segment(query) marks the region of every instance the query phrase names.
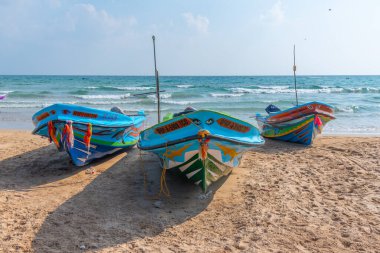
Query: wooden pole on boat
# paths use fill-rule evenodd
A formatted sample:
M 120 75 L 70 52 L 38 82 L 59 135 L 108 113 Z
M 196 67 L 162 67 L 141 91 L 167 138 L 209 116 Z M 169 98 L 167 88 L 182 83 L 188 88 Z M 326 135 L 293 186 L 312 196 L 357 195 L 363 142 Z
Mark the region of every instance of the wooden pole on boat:
M 158 123 L 162 122 L 161 121 L 160 110 L 160 97 L 159 80 L 159 74 L 156 65 L 156 58 L 155 41 L 155 37 L 153 34 L 152 38 L 153 42 L 154 56 L 155 76 L 156 80 L 156 91 L 157 105 L 158 119 Z
M 297 89 L 296 74 L 296 70 L 295 55 L 295 44 L 293 50 L 294 62 L 293 66 L 294 80 L 295 91 L 296 97 L 296 104 L 298 107 L 298 98 Z

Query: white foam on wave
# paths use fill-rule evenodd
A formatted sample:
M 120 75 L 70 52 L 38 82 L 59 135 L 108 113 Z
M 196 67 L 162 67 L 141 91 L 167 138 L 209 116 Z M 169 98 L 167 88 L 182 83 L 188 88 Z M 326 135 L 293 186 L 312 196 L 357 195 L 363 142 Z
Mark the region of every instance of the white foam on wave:
M 294 93 L 294 89 L 287 87 L 280 86 L 276 87 L 271 87 L 255 89 L 247 88 L 232 88 L 228 90 L 230 90 L 234 93 L 253 94 L 271 94 L 290 93 Z M 335 88 L 328 87 L 330 88 L 325 87 L 327 88 L 313 89 L 303 89 L 301 88 L 297 89 L 297 92 L 302 94 L 327 93 L 343 93 L 344 89 L 343 88 L 339 88 L 333 87 Z
M 199 101 L 181 101 L 167 100 L 163 100 L 162 103 L 166 104 L 181 105 L 188 105 L 192 104 L 199 103 Z
M 352 87 L 350 88 L 343 88 L 341 89 L 349 92 L 352 93 L 380 93 L 380 88 L 370 87 Z
M 129 104 L 138 103 L 141 101 L 139 100 L 123 100 L 121 101 L 89 101 L 81 102 L 81 104 L 98 105 L 107 105 L 124 104 Z M 76 101 L 75 103 L 77 103 Z
M 257 87 L 263 89 L 287 89 L 290 87 L 288 86 L 265 86 L 259 85 L 255 87 Z
M 100 87 L 97 87 L 93 86 L 84 87 L 87 89 L 96 89 Z
M 124 99 L 130 97 L 130 93 L 126 93 L 128 94 L 116 95 L 78 95 L 74 96 L 74 97 L 82 99 Z
M 122 87 L 110 86 L 106 86 L 107 88 L 111 88 L 119 90 L 137 91 L 141 91 L 146 90 L 154 89 L 154 87 L 142 87 L 138 86 L 130 87 Z
M 173 95 L 169 93 L 160 93 L 160 98 L 162 99 L 166 99 L 171 97 Z M 152 94 L 147 96 L 148 98 L 156 100 L 156 94 Z
M 354 113 L 359 111 L 360 107 L 356 105 L 351 105 L 349 106 L 339 106 L 335 108 L 335 112 L 343 112 Z
M 244 95 L 244 93 L 211 93 L 209 94 L 213 97 L 219 97 L 223 98 L 224 96 L 224 98 L 231 97 L 239 97 Z
M 12 91 L 6 90 L 4 91 L 0 91 L 0 94 L 5 95 L 16 91 Z
M 194 85 L 176 85 L 176 87 L 181 88 L 187 88 L 194 87 Z

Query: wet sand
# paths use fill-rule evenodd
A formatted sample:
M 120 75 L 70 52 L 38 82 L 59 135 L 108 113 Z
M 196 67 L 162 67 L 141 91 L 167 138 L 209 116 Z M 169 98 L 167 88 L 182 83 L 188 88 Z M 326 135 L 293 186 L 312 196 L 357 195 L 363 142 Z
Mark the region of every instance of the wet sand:
M 169 173 L 166 177 L 171 196 L 158 198 L 161 172 L 157 158 L 134 148 L 125 153 L 118 154 L 82 168 L 77 168 L 71 165 L 66 154 L 58 152 L 47 140 L 24 131 L 0 130 L 0 252 L 230 252 L 379 252 L 380 245 L 380 137 L 335 137 L 331 136 L 318 138 L 312 147 L 272 141 L 267 141 L 266 145 L 245 155 L 241 166 L 230 175 L 211 187 L 211 192 L 203 194 L 199 188 Z

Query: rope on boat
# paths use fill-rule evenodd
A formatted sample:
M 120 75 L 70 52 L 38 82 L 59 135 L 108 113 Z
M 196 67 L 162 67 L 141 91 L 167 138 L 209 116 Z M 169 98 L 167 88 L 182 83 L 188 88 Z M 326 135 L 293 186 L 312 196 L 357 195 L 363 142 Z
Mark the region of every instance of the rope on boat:
M 58 149 L 60 147 L 60 145 L 56 137 L 56 129 L 53 122 L 51 121 L 49 121 L 48 124 L 48 129 L 49 139 L 50 143 L 53 141 Z
M 170 191 L 167 185 L 166 178 L 166 171 L 168 170 L 167 166 L 168 166 L 168 159 L 166 155 L 171 151 L 172 151 L 168 146 L 168 144 L 169 140 L 164 136 L 160 134 L 158 135 L 165 140 L 165 152 L 163 156 L 163 167 L 162 172 L 160 178 L 160 190 L 158 194 L 147 196 L 147 175 L 145 167 L 144 159 L 142 157 L 142 152 L 143 151 L 139 150 L 139 157 L 142 168 L 144 180 L 144 188 L 145 194 L 148 199 L 159 199 L 161 196 L 170 197 Z M 199 126 L 200 125 L 195 124 L 192 120 L 185 115 L 181 115 L 185 118 L 188 119 L 191 123 L 192 124 L 201 130 L 203 129 Z
M 92 125 L 93 124 L 89 123 L 87 125 L 87 130 L 83 138 L 85 146 L 86 146 L 87 150 L 87 158 L 89 157 L 90 151 L 90 146 L 92 145 L 90 145 L 92 134 Z
M 150 199 L 160 199 L 161 196 L 170 197 L 170 192 L 166 182 L 166 176 L 167 166 L 165 160 L 163 162 L 163 169 L 160 178 L 160 191 L 156 194 L 152 195 L 148 195 L 147 192 L 147 174 L 146 172 L 144 159 L 142 157 L 142 151 L 143 150 L 139 149 L 139 155 L 140 163 L 142 167 L 144 182 L 144 186 L 145 198 Z M 166 150 L 165 154 L 167 151 L 167 141 L 166 144 Z M 164 137 L 160 135 L 160 136 L 164 138 Z M 145 123 L 146 122 L 142 123 L 145 124 Z

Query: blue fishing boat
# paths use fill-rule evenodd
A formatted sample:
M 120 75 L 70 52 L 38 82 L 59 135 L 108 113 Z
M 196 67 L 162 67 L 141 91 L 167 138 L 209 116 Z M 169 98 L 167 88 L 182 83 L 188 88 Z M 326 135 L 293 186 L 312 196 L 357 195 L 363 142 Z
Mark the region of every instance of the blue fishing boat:
M 143 111 L 139 112 L 138 115 L 125 115 L 120 112 L 114 112 L 73 105 L 61 104 L 55 104 L 38 111 L 32 118 L 35 128 L 32 133 L 49 138 L 50 142 L 54 142 L 59 151 L 66 151 L 69 155 L 73 163 L 77 166 L 82 166 L 87 164 L 96 159 L 133 146 L 137 143 L 139 134 L 143 127 L 143 123 L 146 119 Z
M 207 110 L 196 110 L 189 108 L 183 112 L 176 114 L 170 114 L 164 117 L 165 121 L 143 131 L 140 134 L 138 145 L 140 149 L 152 152 L 160 158 L 164 170 L 168 169 L 183 176 L 202 188 L 204 193 L 211 184 L 223 176 L 229 174 L 234 167 L 238 167 L 244 152 L 264 143 L 263 139 L 260 135 L 258 129 L 252 125 L 246 122 L 218 112 Z

